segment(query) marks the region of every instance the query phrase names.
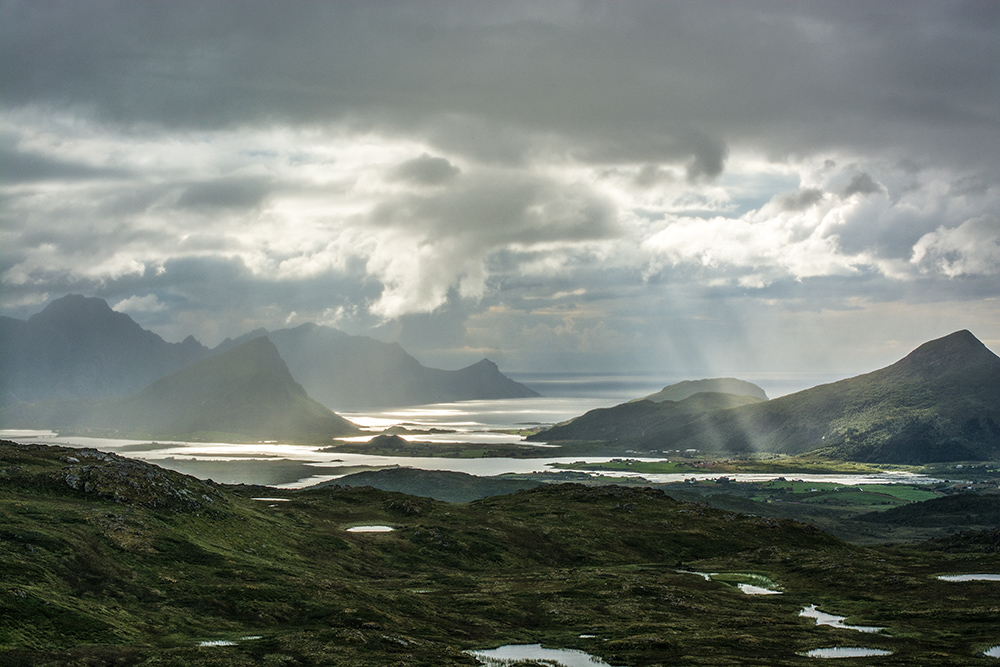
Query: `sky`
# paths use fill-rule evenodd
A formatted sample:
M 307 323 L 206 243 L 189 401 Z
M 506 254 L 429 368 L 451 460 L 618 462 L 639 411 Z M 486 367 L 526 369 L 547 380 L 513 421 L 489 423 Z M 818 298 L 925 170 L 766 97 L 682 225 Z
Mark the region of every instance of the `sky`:
M 66 293 L 96 296 L 172 342 L 192 334 L 209 347 L 258 327 L 281 329 L 310 321 L 400 344 L 426 365 L 455 369 L 488 356 L 505 371 L 651 373 L 679 379 L 761 373 L 854 375 L 892 363 L 925 341 L 966 328 L 997 352 L 1000 343 L 1000 2 L 465 2 L 118 2 L 0 1 L 0 314 L 24 319 Z

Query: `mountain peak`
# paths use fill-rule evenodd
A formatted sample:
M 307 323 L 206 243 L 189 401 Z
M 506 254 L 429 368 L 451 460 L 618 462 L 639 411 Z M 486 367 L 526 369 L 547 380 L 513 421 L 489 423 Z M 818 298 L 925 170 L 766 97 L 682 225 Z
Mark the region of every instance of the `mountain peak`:
M 968 330 L 961 330 L 946 336 L 924 343 L 890 368 L 894 368 L 929 373 L 935 373 L 944 371 L 953 372 L 968 368 L 978 368 L 984 366 L 1000 366 L 1000 359 Z
M 109 316 L 115 313 L 105 300 L 94 297 L 87 297 L 77 294 L 71 294 L 52 301 L 41 311 L 28 319 L 39 321 L 47 321 L 71 318 L 102 316 Z

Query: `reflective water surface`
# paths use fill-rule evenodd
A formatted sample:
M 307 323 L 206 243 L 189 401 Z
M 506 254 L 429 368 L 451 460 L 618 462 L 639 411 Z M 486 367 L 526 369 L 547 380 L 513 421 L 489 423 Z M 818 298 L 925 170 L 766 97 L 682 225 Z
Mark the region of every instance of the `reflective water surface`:
M 841 658 L 864 657 L 871 657 L 891 655 L 891 651 L 870 648 L 858 647 L 831 647 L 811 650 L 805 654 L 809 657 L 816 658 Z
M 553 649 L 543 648 L 540 643 L 531 645 L 508 645 L 488 650 L 466 652 L 488 667 L 500 667 L 520 661 L 536 661 L 549 665 L 559 665 L 565 667 L 612 667 L 607 663 L 582 651 L 571 649 Z
M 826 613 L 818 610 L 817 605 L 814 604 L 804 608 L 800 611 L 799 616 L 811 618 L 815 619 L 816 625 L 828 625 L 832 627 L 852 630 L 869 633 L 877 633 L 886 629 L 882 627 L 872 626 L 862 626 L 848 625 L 843 623 L 846 617 Z
M 362 525 L 348 528 L 346 532 L 361 533 L 374 533 L 391 532 L 395 529 L 393 527 L 382 525 Z

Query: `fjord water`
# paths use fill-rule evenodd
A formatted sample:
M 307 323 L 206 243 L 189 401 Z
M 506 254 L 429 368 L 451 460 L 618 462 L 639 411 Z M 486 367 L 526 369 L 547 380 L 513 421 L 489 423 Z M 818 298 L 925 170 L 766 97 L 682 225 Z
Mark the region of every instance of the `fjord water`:
M 0 438 L 17 441 L 95 448 L 146 461 L 187 474 L 224 483 L 252 483 L 298 489 L 365 469 L 398 466 L 490 476 L 508 473 L 533 473 L 549 471 L 552 463 L 603 462 L 617 457 L 590 456 L 521 458 L 479 458 L 395 457 L 320 451 L 322 447 L 274 442 L 241 443 L 158 441 L 62 436 L 50 431 L 0 431 Z M 415 432 L 401 434 L 405 439 L 441 443 L 524 443 L 519 430 L 569 420 L 592 409 L 610 407 L 657 391 L 670 382 L 653 376 L 558 374 L 518 374 L 515 378 L 546 394 L 542 397 L 452 402 L 359 412 L 341 412 L 342 416 L 363 427 L 368 433 L 348 440 L 366 441 L 390 426 L 401 425 Z M 921 476 L 891 473 L 875 475 L 795 475 L 795 479 L 852 484 L 891 483 L 918 483 L 931 480 Z M 635 474 L 616 471 L 615 476 L 643 478 L 654 483 L 680 482 L 686 479 L 714 479 L 721 475 L 708 473 L 666 474 Z M 775 475 L 728 474 L 735 481 L 759 481 L 773 479 Z M 543 452 L 550 446 L 544 443 L 529 443 Z M 796 383 L 807 379 L 795 376 Z

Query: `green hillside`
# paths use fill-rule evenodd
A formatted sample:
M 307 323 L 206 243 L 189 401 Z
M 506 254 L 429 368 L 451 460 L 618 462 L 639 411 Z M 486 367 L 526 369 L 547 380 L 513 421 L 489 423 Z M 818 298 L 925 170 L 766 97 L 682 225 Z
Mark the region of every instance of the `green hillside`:
M 360 472 L 317 485 L 321 487 L 343 486 L 348 487 L 370 487 L 386 491 L 398 492 L 450 502 L 467 502 L 497 495 L 505 495 L 541 486 L 541 482 L 493 477 L 481 477 L 461 472 L 426 470 L 402 467 Z
M 313 442 L 322 442 L 358 432 L 357 427 L 310 398 L 299 384 L 295 382 L 273 344 L 266 338 L 257 338 L 228 351 L 192 365 L 160 380 L 133 396 L 101 405 L 80 421 L 76 426 L 117 432 L 124 435 L 158 438 L 197 439 L 233 437 L 241 439 L 298 440 Z
M 801 665 L 804 651 L 835 645 L 866 645 L 894 652 L 878 661 L 885 665 L 991 665 L 977 654 L 996 643 L 995 583 L 952 584 L 935 579 L 936 573 L 1000 571 L 998 555 L 981 551 L 883 550 L 848 545 L 806 524 L 751 516 L 677 501 L 654 489 L 553 485 L 461 505 L 364 488 L 327 488 L 296 491 L 213 484 L 99 451 L 0 442 L 0 563 L 4 572 L 0 603 L 0 664 L 67 666 L 294 665 L 472 667 L 478 664 L 466 651 L 513 643 L 584 650 L 612 665 Z M 887 626 L 888 634 L 867 635 L 816 625 L 798 612 L 811 603 L 856 623 Z M 734 585 L 741 581 L 772 582 L 782 595 L 747 596 Z M 346 529 L 371 523 L 393 527 L 389 533 L 352 533 Z
M 647 449 L 692 448 L 707 452 L 748 453 L 761 451 L 794 454 L 813 451 L 835 458 L 867 462 L 918 464 L 931 462 L 992 459 L 1000 456 L 1000 359 L 966 330 L 924 344 L 895 364 L 874 372 L 748 406 L 702 415 L 699 419 L 634 438 L 633 446 Z
M 634 401 L 611 407 L 592 410 L 579 417 L 527 437 L 529 441 L 556 442 L 561 441 L 626 441 L 640 440 L 654 434 L 692 422 L 706 412 L 758 403 L 761 399 L 749 396 L 715 393 L 697 393 L 679 401 L 664 400 L 657 402 L 646 400 Z

